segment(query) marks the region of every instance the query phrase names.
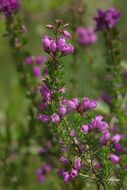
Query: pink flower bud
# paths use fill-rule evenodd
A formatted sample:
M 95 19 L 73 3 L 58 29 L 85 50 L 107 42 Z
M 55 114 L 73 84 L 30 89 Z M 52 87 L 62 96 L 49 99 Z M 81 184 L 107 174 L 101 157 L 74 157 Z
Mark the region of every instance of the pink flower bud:
M 74 52 L 74 47 L 70 44 L 66 44 L 63 48 L 61 52 L 65 55 L 66 55 L 70 54 Z
M 60 161 L 63 165 L 67 165 L 69 162 L 69 160 L 65 157 L 62 156 L 60 159 Z
M 81 130 L 82 133 L 88 133 L 89 129 L 89 126 L 87 125 L 82 125 Z
M 57 49 L 57 46 L 55 41 L 53 40 L 51 40 L 50 47 L 50 51 L 53 53 L 55 53 Z
M 60 122 L 60 118 L 59 115 L 58 115 L 54 113 L 51 117 L 52 122 L 56 124 L 58 124 Z
M 117 155 L 113 154 L 110 154 L 109 159 L 110 157 L 111 162 L 114 164 L 118 164 L 120 160 L 120 159 Z
M 35 77 L 38 77 L 40 74 L 40 68 L 36 66 L 33 68 L 33 73 Z
M 72 37 L 70 33 L 66 30 L 63 31 L 63 35 L 66 39 L 67 38 L 71 39 Z
M 74 137 L 76 134 L 75 130 L 71 130 L 69 134 L 71 137 Z
M 72 177 L 71 179 L 71 176 L 69 172 L 64 172 L 64 182 L 67 183 L 70 181 L 71 181 Z
M 50 50 L 51 38 L 49 36 L 45 36 L 42 40 L 42 43 L 43 47 L 46 52 L 50 52 Z
M 66 109 L 63 105 L 62 107 L 60 107 L 59 111 L 59 115 L 62 116 L 66 115 L 67 110 Z
M 66 40 L 63 38 L 59 38 L 57 42 L 57 43 L 58 48 L 61 52 L 66 44 Z
M 68 104 L 69 108 L 72 109 L 76 109 L 76 105 L 74 101 L 70 100 L 69 99 Z
M 26 64 L 31 65 L 33 62 L 33 56 L 30 56 L 26 58 L 25 61 Z
M 101 145 L 105 145 L 110 139 L 110 133 L 107 131 L 105 131 L 103 135 L 100 139 L 100 141 Z
M 117 152 L 122 154 L 123 152 L 124 154 L 124 149 L 123 148 L 119 143 L 115 143 L 114 146 L 114 147 Z
M 93 100 L 88 99 L 90 98 L 84 97 L 83 101 L 82 102 L 82 107 L 84 111 L 88 110 L 92 110 L 96 108 L 97 104 L 97 102 Z
M 119 134 L 117 134 L 113 136 L 111 140 L 112 140 L 113 143 L 118 143 L 120 141 L 121 137 L 121 135 Z
M 78 175 L 78 171 L 74 169 L 72 169 L 71 173 L 71 177 L 74 178 Z
M 44 123 L 47 123 L 50 119 L 50 117 L 44 114 L 39 114 L 38 119 L 39 120 Z
M 43 56 L 37 56 L 35 61 L 37 65 L 43 64 L 46 60 L 47 59 Z
M 76 170 L 80 170 L 82 166 L 81 160 L 82 159 L 78 158 L 76 160 L 75 158 L 74 165 L 74 169 Z

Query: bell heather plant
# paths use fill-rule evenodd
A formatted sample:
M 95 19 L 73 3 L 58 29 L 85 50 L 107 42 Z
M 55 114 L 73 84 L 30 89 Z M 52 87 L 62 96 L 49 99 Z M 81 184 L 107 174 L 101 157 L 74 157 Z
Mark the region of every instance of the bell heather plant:
M 96 115 L 94 111 L 97 106 L 97 101 L 90 99 L 86 97 L 80 100 L 79 98 L 68 99 L 66 93 L 61 89 L 65 88 L 63 78 L 64 74 L 64 70 L 61 61 L 61 57 L 65 56 L 71 53 L 73 53 L 74 49 L 72 45 L 67 43 L 66 41 L 68 37 L 63 35 L 64 27 L 67 25 L 63 25 L 61 20 L 56 20 L 54 25 L 47 25 L 47 28 L 51 30 L 54 34 L 55 38 L 53 39 L 48 36 L 46 36 L 42 39 L 42 43 L 44 50 L 49 56 L 49 60 L 47 63 L 47 76 L 45 80 L 44 79 L 40 88 L 40 92 L 42 97 L 43 108 L 38 117 L 41 122 L 45 124 L 45 127 L 49 128 L 52 132 L 56 139 L 56 143 L 58 143 L 61 150 L 61 155 L 60 159 L 61 167 L 58 171 L 59 176 L 63 177 L 65 183 L 73 182 L 76 177 L 80 176 L 85 179 L 89 178 L 94 181 L 98 189 L 107 189 L 113 187 L 112 179 L 120 181 L 117 177 L 115 170 L 119 171 L 124 173 L 125 162 L 122 162 L 122 157 L 124 154 L 124 149 L 120 143 L 122 136 L 121 134 L 112 134 L 111 126 L 103 120 L 103 115 Z M 67 31 L 67 34 L 71 35 Z M 64 47 L 66 50 L 65 52 Z
M 98 10 L 98 16 L 93 19 L 96 21 L 96 31 L 99 31 L 103 32 L 105 44 L 105 53 L 106 67 L 107 73 L 106 80 L 108 81 L 107 88 L 107 95 L 104 97 L 109 97 L 110 99 L 110 106 L 112 114 L 116 115 L 116 120 L 117 124 L 121 126 L 123 129 L 126 125 L 126 115 L 122 105 L 126 96 L 126 89 L 125 85 L 123 81 L 122 71 L 121 58 L 121 50 L 120 45 L 121 43 L 119 35 L 119 32 L 117 28 L 117 24 L 121 17 L 121 12 L 116 9 L 112 7 L 113 8 L 110 8 L 106 11 Z
M 85 28 L 83 27 L 78 27 L 76 32 L 77 34 L 77 36 L 79 44 L 81 44 L 83 46 L 87 46 L 93 44 L 97 41 L 97 36 L 95 32 L 94 33 L 94 28 L 92 27 Z
M 23 21 L 22 17 L 18 14 L 18 12 L 20 8 L 20 2 L 17 0 L 1 0 L 0 3 L 0 11 L 4 16 L 6 27 L 6 32 L 4 36 L 9 39 L 10 46 L 12 49 L 13 56 L 15 60 L 16 64 L 15 65 L 17 70 L 19 74 L 20 81 L 20 85 L 23 87 L 27 97 L 29 100 L 29 105 L 28 110 L 29 114 L 28 119 L 28 126 L 27 131 L 24 131 L 24 140 L 22 140 L 19 135 L 18 142 L 18 147 L 19 145 L 21 150 L 25 147 L 31 146 L 30 145 L 30 141 L 33 137 L 33 136 L 38 138 L 36 140 L 39 144 L 41 140 L 42 142 L 42 135 L 41 133 L 41 138 L 38 134 L 37 125 L 38 127 L 39 123 L 36 119 L 36 114 L 38 107 L 38 94 L 36 94 L 36 90 L 39 83 L 39 77 L 37 80 L 36 78 L 41 76 L 43 73 L 43 77 L 45 77 L 46 71 L 45 67 L 42 73 L 40 71 L 41 65 L 44 64 L 45 60 L 46 60 L 44 56 L 31 56 L 29 52 L 26 48 L 27 40 L 26 34 L 27 30 L 24 24 L 23 25 Z M 22 184 L 23 185 L 27 183 L 26 180 L 25 176 L 26 176 L 25 172 L 21 167 L 17 168 L 17 171 L 16 170 L 14 175 L 13 173 L 15 172 L 11 169 L 11 165 L 7 165 L 6 162 L 8 161 L 10 154 L 10 148 L 5 149 L 4 159 L 1 155 L 1 159 L 3 163 L 4 173 L 6 177 L 4 178 L 8 178 L 8 183 L 5 182 L 6 186 L 11 184 L 11 185 L 15 187 L 15 188 Z M 8 144 L 7 146 L 11 147 L 12 141 L 12 139 L 10 139 L 11 133 L 11 131 L 7 125 L 7 140 Z M 26 167 L 27 163 L 27 153 L 21 160 L 20 164 L 24 167 Z M 16 176 L 16 181 L 11 181 L 12 175 Z M 19 171 L 18 170 L 20 170 L 20 177 L 23 179 L 20 182 L 18 175 Z M 45 138 L 49 138 L 47 137 L 49 132 L 45 133 Z M 17 153 L 20 155 L 21 151 Z M 16 165 L 12 167 L 16 167 Z
M 47 54 L 48 60 L 42 55 L 32 55 L 26 49 L 27 40 L 26 35 L 26 28 L 18 12 L 20 8 L 20 2 L 17 0 L 0 0 L 0 12 L 5 16 L 6 28 L 7 32 L 5 35 L 8 39 L 13 51 L 13 55 L 16 62 L 16 68 L 20 77 L 20 84 L 24 89 L 30 102 L 29 105 L 29 114 L 28 131 L 24 136 L 25 141 L 23 142 L 19 138 L 18 148 L 27 147 L 30 145 L 30 140 L 34 140 L 39 146 L 37 153 L 42 162 L 41 166 L 36 169 L 36 177 L 39 184 L 44 183 L 46 177 L 54 170 L 65 184 L 65 188 L 74 190 L 86 188 L 85 184 L 87 180 L 91 181 L 98 190 L 117 190 L 124 189 L 124 185 L 127 175 L 127 160 L 126 137 L 125 129 L 126 123 L 126 114 L 123 108 L 123 102 L 126 97 L 126 91 L 124 86 L 123 77 L 121 73 L 120 45 L 119 33 L 116 26 L 120 19 L 121 13 L 114 8 L 110 8 L 106 11 L 98 10 L 98 16 L 93 19 L 96 21 L 96 31 L 91 27 L 84 28 L 83 23 L 82 16 L 85 10 L 81 0 L 79 9 L 72 6 L 72 11 L 75 17 L 72 23 L 72 32 L 76 32 L 77 38 L 73 40 L 74 35 L 67 31 L 68 24 L 63 24 L 63 21 L 57 19 L 54 24 L 49 24 L 45 27 L 51 32 L 53 37 L 46 35 L 42 38 L 42 45 L 44 52 Z M 78 57 L 77 51 L 78 47 L 72 45 L 72 40 L 76 43 L 78 41 L 81 46 L 87 47 L 96 42 L 98 30 L 104 33 L 106 56 L 105 55 L 108 83 L 106 90 L 109 96 L 108 103 L 110 107 L 110 114 L 105 116 L 101 115 L 97 108 L 98 108 L 99 101 L 86 97 L 71 97 L 75 94 L 76 80 L 77 61 Z M 28 153 L 22 158 L 20 164 L 10 164 L 9 162 L 14 150 L 10 149 L 12 141 L 9 126 L 7 122 L 6 133 L 7 144 L 5 146 L 4 156 L 1 154 L 1 160 L 4 165 L 2 168 L 3 172 L 6 177 L 5 186 L 15 189 L 19 189 L 22 185 L 27 189 L 26 174 L 23 170 L 28 163 Z M 72 94 L 68 93 L 64 79 L 65 70 L 62 61 L 62 57 L 72 55 L 74 63 L 72 63 L 72 75 L 73 80 L 72 82 L 73 90 Z M 39 107 L 38 105 L 40 99 L 37 92 L 40 91 L 41 99 Z M 36 135 L 35 140 L 33 135 Z M 40 85 L 40 78 L 42 82 Z M 119 127 L 117 129 L 116 123 Z M 38 132 L 36 129 L 38 126 Z M 14 181 L 12 177 L 14 175 Z M 18 152 L 19 156 L 20 150 Z

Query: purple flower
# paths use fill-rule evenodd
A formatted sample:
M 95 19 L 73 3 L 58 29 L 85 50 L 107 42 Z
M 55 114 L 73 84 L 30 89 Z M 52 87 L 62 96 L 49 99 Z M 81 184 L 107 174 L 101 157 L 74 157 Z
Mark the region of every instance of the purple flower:
M 42 44 L 45 51 L 49 53 L 51 52 L 54 53 L 56 52 L 57 48 L 56 42 L 49 37 L 50 36 L 45 36 L 42 40 Z
M 43 47 L 46 52 L 50 52 L 50 50 L 51 38 L 49 36 L 45 36 L 42 40 L 42 43 Z
M 120 160 L 120 159 L 117 155 L 113 154 L 110 154 L 109 159 L 110 157 L 111 162 L 114 164 L 118 164 Z
M 63 31 L 63 35 L 66 39 L 67 38 L 71 39 L 72 37 L 70 33 L 66 30 Z
M 54 113 L 51 117 L 51 119 L 53 123 L 58 124 L 60 122 L 60 118 L 59 115 Z
M 93 19 L 96 21 L 96 30 L 101 31 L 105 29 L 111 29 L 115 27 L 118 22 L 120 18 L 121 14 L 119 11 L 114 8 L 110 8 L 106 11 L 98 10 L 98 16 Z
M 55 40 L 51 39 L 49 36 L 45 36 L 42 40 L 42 44 L 45 52 L 54 54 L 54 56 L 57 56 L 60 51 L 62 57 L 62 55 L 67 55 L 73 53 L 74 51 L 74 47 L 72 45 L 67 43 L 65 38 L 71 38 L 71 34 L 68 31 L 64 30 L 63 32 L 63 36 L 59 37 L 59 39 Z
M 124 153 L 124 149 L 123 148 L 119 143 L 115 143 L 114 146 L 115 150 L 119 153 Z
M 68 100 L 68 102 L 67 103 L 69 108 L 73 110 L 77 108 L 75 107 L 77 107 L 75 102 L 72 100 Z
M 0 5 L 0 12 L 4 12 L 2 13 L 7 17 L 14 13 L 18 12 L 20 7 L 20 5 L 19 0 L 1 0 Z
M 40 68 L 36 66 L 34 66 L 33 69 L 33 73 L 35 77 L 38 77 L 40 74 Z
M 47 123 L 50 119 L 50 117 L 44 114 L 39 114 L 38 119 L 40 121 L 44 123 Z
M 86 133 L 88 133 L 89 129 L 89 126 L 87 125 L 82 125 L 81 130 L 81 132 Z
M 25 61 L 26 64 L 31 65 L 33 62 L 33 56 L 30 56 L 26 58 Z
M 58 176 L 59 176 L 63 177 L 65 173 L 64 170 L 58 170 L 57 172 Z
M 64 182 L 67 183 L 70 181 L 71 181 L 72 177 L 71 179 L 71 176 L 69 172 L 64 172 Z
M 65 92 L 65 88 L 64 87 L 60 89 L 60 91 L 63 95 Z
M 74 97 L 76 98 L 73 98 L 73 100 L 76 106 L 78 107 L 79 104 L 78 97 Z
M 51 172 L 52 168 L 51 166 L 47 164 L 44 164 L 41 166 L 42 167 L 36 170 L 37 179 L 38 183 L 43 183 L 45 179 L 46 174 L 50 172 Z
M 106 12 L 103 11 L 99 9 L 98 12 L 98 17 L 95 17 L 94 19 L 96 22 L 96 30 L 100 31 L 105 29 L 105 26 L 107 29 L 106 20 L 105 22 Z
M 100 139 L 100 141 L 101 145 L 105 145 L 110 139 L 110 133 L 107 131 L 105 131 L 103 135 Z
M 48 103 L 44 101 L 45 102 L 42 102 L 39 106 L 40 110 L 43 111 L 47 109 L 48 107 Z
M 82 159 L 78 158 L 76 160 L 75 158 L 74 165 L 74 169 L 76 170 L 80 170 L 82 166 L 81 160 Z
M 111 140 L 112 140 L 113 143 L 118 143 L 120 141 L 121 137 L 121 135 L 119 134 L 117 134 L 113 136 Z
M 69 136 L 74 137 L 76 134 L 75 130 L 71 130 L 69 134 Z
M 74 52 L 74 47 L 70 44 L 66 44 L 63 48 L 61 52 L 62 52 L 62 54 L 66 55 L 70 54 Z
M 48 86 L 42 85 L 40 88 L 40 92 L 42 96 L 44 99 L 44 100 L 49 101 L 51 101 L 51 95 L 50 90 L 46 87 Z
M 67 44 L 65 39 L 63 38 L 59 38 L 57 42 L 58 51 L 59 50 L 60 50 L 62 54 L 66 55 L 70 54 L 74 52 L 74 48 L 71 44 Z
M 76 32 L 77 34 L 78 42 L 82 45 L 89 45 L 93 44 L 97 41 L 97 37 L 96 33 L 95 33 L 93 28 L 91 27 L 86 28 L 82 27 L 79 27 Z
M 47 59 L 43 56 L 37 56 L 35 61 L 37 65 L 43 64 L 46 60 Z
M 50 172 L 51 172 L 52 168 L 50 165 L 45 163 L 45 164 L 42 165 L 42 170 L 44 174 L 46 174 Z
M 59 110 L 59 115 L 61 116 L 65 116 L 67 111 L 66 108 L 67 107 L 61 106 Z
M 74 178 L 78 175 L 78 171 L 74 169 L 72 169 L 71 174 L 70 174 L 72 178 Z
M 66 45 L 66 41 L 65 38 L 59 38 L 57 42 L 58 50 L 62 51 L 65 45 Z
M 107 22 L 108 27 L 111 28 L 115 27 L 118 22 L 120 18 L 121 14 L 119 11 L 112 7 L 110 8 L 109 9 L 106 13 L 106 18 L 105 18 Z
M 53 40 L 51 40 L 50 47 L 50 51 L 53 53 L 55 53 L 57 49 L 57 46 L 55 41 Z
M 36 172 L 37 179 L 38 183 L 43 183 L 45 179 L 45 178 L 44 174 L 43 174 L 41 169 L 37 169 Z
M 60 161 L 63 165 L 67 165 L 69 162 L 69 160 L 65 157 L 62 156 L 60 159 Z
M 96 116 L 94 120 L 93 118 L 90 124 L 90 129 L 97 129 L 101 131 L 106 131 L 107 130 L 109 126 L 107 125 L 109 124 L 103 121 L 103 117 L 100 115 L 98 116 Z
M 82 103 L 81 102 L 82 108 L 84 111 L 88 110 L 92 110 L 96 108 L 97 104 L 97 102 L 93 100 L 88 99 L 90 98 L 84 97 Z

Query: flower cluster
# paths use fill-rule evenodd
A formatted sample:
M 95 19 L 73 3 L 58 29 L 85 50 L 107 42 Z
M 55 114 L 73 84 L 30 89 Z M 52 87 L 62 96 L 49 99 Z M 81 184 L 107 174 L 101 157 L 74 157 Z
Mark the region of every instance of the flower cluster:
M 32 67 L 33 71 L 33 75 L 36 77 L 40 76 L 40 70 L 39 66 L 45 63 L 46 59 L 44 56 L 30 56 L 25 59 L 25 64 L 33 66 Z
M 112 137 L 111 132 L 111 131 L 108 124 L 106 123 L 108 122 L 103 121 L 103 116 L 99 115 L 100 116 L 97 116 L 93 119 L 91 120 L 90 124 L 83 124 L 81 128 L 81 132 L 85 134 L 87 134 L 93 132 L 99 132 L 101 133 L 101 137 L 99 139 L 99 144 L 102 149 L 103 146 L 107 146 L 112 147 L 113 154 L 112 152 L 109 156 L 109 157 L 112 163 L 115 164 L 119 163 L 120 159 L 116 154 L 120 154 L 124 153 L 124 149 L 123 148 L 119 142 L 121 140 L 122 136 L 123 135 L 118 134 L 118 133 L 113 135 Z
M 58 175 L 64 178 L 64 182 L 67 183 L 74 179 L 77 175 L 78 177 L 78 174 L 80 170 L 82 167 L 82 163 L 80 158 L 76 158 L 74 161 L 73 167 L 68 171 L 66 171 L 62 170 L 62 169 L 58 171 Z M 61 157 L 60 160 L 61 163 L 65 166 L 67 166 L 69 164 L 69 160 L 65 157 Z
M 99 170 L 103 169 L 103 156 L 100 158 L 96 152 L 100 151 L 104 148 L 102 147 L 106 147 L 110 150 L 105 160 L 109 160 L 112 164 L 119 164 L 120 162 L 120 154 L 124 154 L 124 150 L 120 143 L 120 139 L 121 140 L 123 136 L 118 133 L 112 135 L 111 130 L 107 122 L 103 121 L 103 116 L 99 115 L 92 119 L 89 124 L 82 124 L 81 129 L 80 127 L 80 132 L 82 136 L 80 134 L 80 139 L 78 138 L 79 132 L 76 136 L 76 134 L 73 129 L 73 135 L 71 135 L 72 139 L 76 143 L 72 145 L 75 146 L 79 148 L 80 152 L 80 157 L 75 158 L 74 164 L 66 157 L 62 156 L 60 159 L 60 162 L 64 168 L 59 170 L 58 173 L 59 176 L 63 177 L 65 183 L 69 182 L 82 173 L 81 169 L 86 169 L 90 167 L 92 167 L 95 172 Z M 90 157 L 92 165 L 92 166 L 88 164 L 85 160 L 87 159 L 89 151 L 93 151 L 94 152 L 94 156 Z M 92 137 L 94 139 L 94 143 L 92 148 L 91 144 L 88 139 Z M 81 138 L 85 138 L 85 142 L 82 142 Z M 86 157 L 86 159 L 82 158 Z M 96 149 L 97 147 L 98 151 Z
M 1 0 L 0 3 L 0 12 L 1 12 L 7 17 L 16 12 L 18 12 L 18 11 L 20 7 L 20 5 L 19 0 Z
M 45 179 L 45 176 L 49 173 L 51 172 L 52 168 L 51 166 L 47 164 L 43 164 L 40 169 L 39 167 L 36 171 L 36 174 L 38 183 L 43 183 Z
M 98 16 L 93 19 L 96 21 L 97 27 L 96 25 L 96 30 L 101 31 L 105 29 L 111 29 L 115 27 L 118 22 L 120 18 L 121 14 L 119 11 L 114 8 L 110 7 L 112 8 L 110 8 L 106 11 L 103 11 L 99 9 L 98 12 Z
M 97 105 L 97 101 L 89 99 L 88 97 L 84 97 L 80 102 L 77 97 L 71 100 L 67 100 L 63 101 L 63 103 L 65 102 L 69 108 L 69 112 L 73 112 L 71 111 L 76 110 L 80 115 L 84 114 L 82 113 L 88 110 L 92 110 L 95 109 Z
M 94 100 L 90 100 L 89 98 L 85 97 L 81 100 L 83 101 L 79 101 L 78 98 L 75 98 L 71 100 L 63 100 L 60 102 L 60 106 L 58 112 L 56 113 L 52 113 L 54 114 L 50 116 L 43 114 L 39 114 L 38 119 L 42 122 L 46 123 L 50 121 L 56 124 L 58 124 L 60 123 L 60 119 L 66 115 L 73 112 L 73 111 L 77 111 L 81 116 L 85 111 L 90 110 L 92 110 L 96 108 L 97 104 L 98 103 Z M 41 96 L 43 97 L 43 100 L 40 106 L 41 111 L 45 111 L 48 107 L 48 103 L 50 102 L 52 98 L 52 94 L 53 94 L 47 87 L 43 85 L 40 89 Z
M 48 28 L 53 29 L 56 35 L 55 40 L 50 38 L 49 36 L 45 36 L 42 40 L 43 47 L 45 51 L 50 55 L 51 60 L 47 63 L 48 69 L 48 75 L 40 88 L 40 92 L 42 97 L 42 101 L 40 105 L 40 112 L 41 112 L 38 116 L 38 118 L 41 122 L 51 126 L 51 130 L 53 131 L 61 151 L 62 155 L 59 160 L 62 166 L 58 172 L 59 176 L 63 178 L 65 183 L 72 181 L 76 177 L 81 175 L 82 176 L 86 175 L 95 177 L 99 180 L 98 174 L 104 175 L 103 177 L 110 175 L 111 170 L 114 166 L 114 164 L 118 164 L 119 167 L 121 167 L 122 161 L 122 154 L 125 152 L 120 142 L 123 136 L 110 127 L 107 122 L 105 122 L 102 115 L 96 115 L 93 111 L 97 106 L 97 101 L 85 97 L 80 100 L 77 97 L 72 99 L 66 99 L 64 93 L 64 84 L 61 80 L 61 75 L 60 74 L 61 68 L 60 57 L 68 54 L 73 52 L 70 47 L 73 45 L 66 44 L 66 40 L 71 38 L 71 34 L 67 31 L 59 30 L 58 22 L 55 27 L 51 25 L 48 25 Z M 79 28 L 79 31 L 82 43 L 85 43 L 81 45 L 88 45 L 96 41 L 94 30 L 89 28 L 87 32 L 82 28 Z M 110 172 L 107 168 L 105 170 L 105 166 L 111 166 Z M 83 35 L 87 33 L 86 39 Z M 87 39 L 89 35 L 89 40 Z M 67 51 L 66 53 L 65 48 Z
M 58 55 L 59 52 L 60 54 L 60 56 L 65 55 L 66 55 L 70 54 L 74 52 L 74 47 L 70 44 L 68 44 L 66 40 L 67 38 L 71 38 L 71 36 L 69 32 L 64 30 L 62 34 L 63 35 L 58 38 L 59 39 L 54 40 L 49 37 L 50 36 L 45 36 L 42 40 L 42 44 L 45 52 L 46 52 L 52 55 L 56 55 L 54 56 Z
M 80 44 L 84 46 L 90 45 L 95 43 L 97 40 L 97 36 L 94 30 L 94 28 L 90 27 L 86 28 L 82 27 L 78 27 L 76 32 L 79 44 Z

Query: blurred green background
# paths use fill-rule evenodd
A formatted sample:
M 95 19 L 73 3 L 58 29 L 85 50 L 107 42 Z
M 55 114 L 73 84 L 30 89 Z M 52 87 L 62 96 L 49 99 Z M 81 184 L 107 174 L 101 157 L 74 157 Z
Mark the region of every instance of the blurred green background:
M 13 133 L 14 139 L 16 139 L 16 135 L 15 130 L 23 126 L 26 121 L 27 109 L 27 101 L 21 87 L 20 88 L 18 74 L 15 68 L 15 64 L 11 54 L 11 50 L 8 43 L 7 39 L 3 37 L 5 29 L 4 20 L 1 16 L 0 18 L 0 62 L 1 66 L 0 75 L 0 126 L 5 126 L 6 124 L 6 116 L 10 122 L 10 127 Z M 21 0 L 22 8 L 22 12 L 24 16 L 24 20 L 26 25 L 28 29 L 28 34 L 27 34 L 29 41 L 28 49 L 30 50 L 33 55 L 38 55 L 43 53 L 41 45 L 41 39 L 43 35 L 47 33 L 45 25 L 48 24 L 53 23 L 55 19 L 62 19 L 66 23 L 70 22 L 70 7 L 73 0 L 31 0 L 27 1 L 25 0 Z M 97 98 L 100 94 L 100 89 L 97 84 L 98 79 L 103 81 L 104 64 L 103 53 L 103 42 L 101 34 L 98 34 L 98 42 L 89 49 L 92 54 L 93 60 L 93 65 L 87 64 L 84 58 L 83 52 L 81 52 L 78 68 L 78 74 L 77 79 L 78 87 L 77 94 L 81 96 L 85 95 L 91 97 Z M 96 15 L 96 10 L 99 8 L 106 10 L 109 7 L 114 6 L 119 9 L 122 13 L 121 20 L 119 24 L 119 28 L 121 32 L 122 47 L 123 61 L 127 62 L 126 61 L 127 57 L 127 48 L 126 44 L 127 38 L 127 14 L 126 10 L 127 0 L 88 0 L 84 0 L 86 6 L 86 10 L 84 20 L 85 26 L 94 26 L 94 22 L 92 18 Z M 30 185 L 28 189 L 33 190 L 37 187 L 38 189 L 59 190 L 59 186 L 54 183 L 54 178 L 50 177 L 50 180 L 47 179 L 45 185 L 39 187 L 36 183 L 34 171 L 39 164 L 36 156 L 32 159 L 30 159 L 30 165 L 28 173 L 29 178 L 28 179 Z M 64 64 L 66 73 L 66 79 L 67 85 L 71 92 L 70 83 L 70 79 L 71 73 L 70 64 L 72 60 L 72 56 L 67 56 L 69 57 L 64 60 Z M 4 132 L 3 131 L 2 127 L 0 127 L 0 132 Z M 101 85 L 103 86 L 103 82 Z

